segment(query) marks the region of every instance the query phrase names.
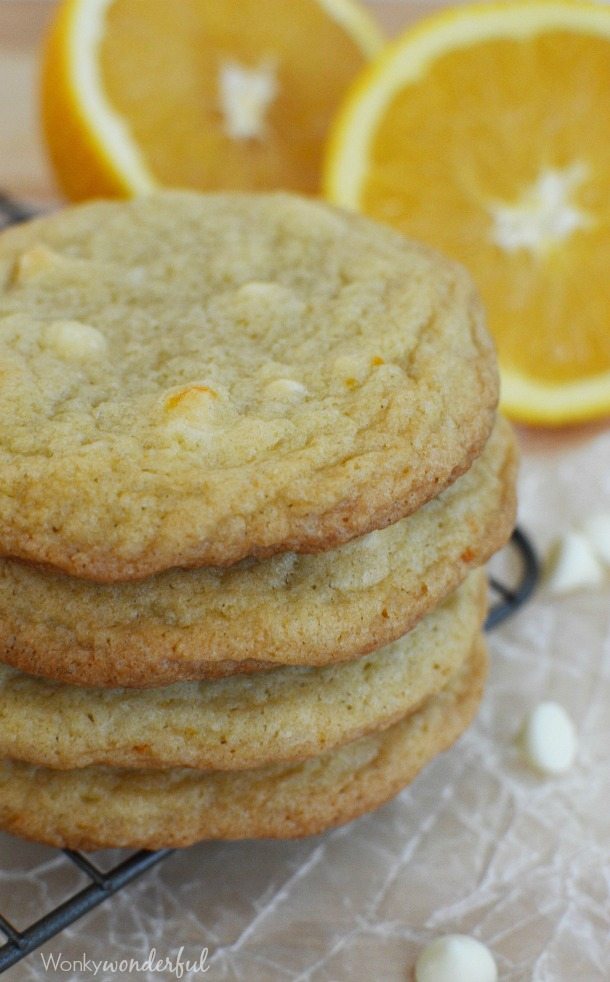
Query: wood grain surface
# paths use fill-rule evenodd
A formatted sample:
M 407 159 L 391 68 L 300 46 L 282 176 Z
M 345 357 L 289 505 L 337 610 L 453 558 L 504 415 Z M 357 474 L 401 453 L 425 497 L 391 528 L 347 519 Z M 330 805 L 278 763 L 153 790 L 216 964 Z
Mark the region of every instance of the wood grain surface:
M 54 3 L 50 0 L 0 0 L 0 189 L 34 202 L 52 200 L 56 195 L 51 174 L 45 159 L 39 132 L 37 95 L 39 54 L 41 41 L 53 11 Z

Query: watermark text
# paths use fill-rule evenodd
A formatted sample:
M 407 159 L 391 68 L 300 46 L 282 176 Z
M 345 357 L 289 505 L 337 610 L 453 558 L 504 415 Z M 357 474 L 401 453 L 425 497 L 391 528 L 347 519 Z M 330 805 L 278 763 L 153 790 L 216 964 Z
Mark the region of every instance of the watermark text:
M 208 970 L 208 947 L 203 948 L 195 961 L 184 958 L 184 946 L 181 946 L 174 956 L 159 956 L 156 948 L 152 948 L 147 957 L 143 959 L 132 958 L 114 959 L 95 959 L 87 956 L 85 952 L 78 958 L 66 958 L 62 953 L 40 954 L 45 972 L 54 971 L 72 975 L 77 972 L 83 975 L 96 976 L 109 973 L 113 976 L 120 977 L 128 973 L 157 973 L 181 979 L 187 974 L 205 974 Z

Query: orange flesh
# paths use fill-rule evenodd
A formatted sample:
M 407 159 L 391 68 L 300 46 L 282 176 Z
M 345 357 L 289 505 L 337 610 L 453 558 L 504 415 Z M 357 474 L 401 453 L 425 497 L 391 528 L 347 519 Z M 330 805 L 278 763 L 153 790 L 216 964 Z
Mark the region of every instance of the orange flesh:
M 610 40 L 554 30 L 529 41 L 490 40 L 440 56 L 422 79 L 404 88 L 387 108 L 374 139 L 370 166 L 360 202 L 363 211 L 431 244 L 466 264 L 479 284 L 504 366 L 553 383 L 610 372 Z M 593 220 L 590 227 L 576 230 L 538 254 L 522 247 L 510 253 L 492 240 L 494 221 L 489 208 L 495 201 L 514 205 L 548 168 L 564 169 L 582 162 L 588 170 L 585 181 L 570 194 L 570 203 Z
M 128 120 L 137 143 L 146 149 L 148 167 L 162 184 L 203 189 L 291 189 L 309 193 L 318 192 L 323 142 L 331 119 L 346 87 L 366 61 L 360 49 L 314 0 L 192 0 L 181 0 L 179 12 L 169 0 L 146 0 L 146 16 L 142 17 L 143 0 L 115 0 L 107 12 L 107 31 L 100 50 L 102 84 L 114 109 Z M 218 79 L 221 65 L 231 60 L 246 68 L 257 69 L 266 61 L 275 65 L 279 92 L 267 111 L 264 138 L 234 139 L 227 135 L 220 104 Z

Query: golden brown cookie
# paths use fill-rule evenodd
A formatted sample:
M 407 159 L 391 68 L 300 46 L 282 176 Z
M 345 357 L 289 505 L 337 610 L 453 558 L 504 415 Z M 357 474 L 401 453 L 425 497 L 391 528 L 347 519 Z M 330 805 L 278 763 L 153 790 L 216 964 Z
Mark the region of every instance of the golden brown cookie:
M 382 804 L 410 782 L 428 761 L 452 744 L 470 722 L 480 701 L 486 669 L 485 647 L 482 639 L 475 644 L 471 658 L 443 690 L 425 702 L 419 710 L 384 731 L 358 739 L 336 750 L 297 764 L 280 764 L 238 772 L 200 772 L 192 770 L 142 771 L 100 768 L 60 771 L 5 760 L 0 766 L 0 829 L 57 846 L 88 849 L 125 846 L 151 848 L 187 845 L 202 839 L 291 838 L 314 834 L 348 821 Z
M 279 761 L 294 761 L 314 756 L 396 722 L 445 685 L 468 656 L 485 614 L 487 603 L 487 580 L 483 571 L 475 571 L 457 591 L 402 639 L 360 659 L 324 668 L 282 668 L 269 672 L 204 682 L 179 683 L 158 690 L 92 689 L 40 680 L 0 665 L 0 756 L 55 768 L 70 769 L 93 765 L 135 768 L 189 767 L 220 770 L 247 769 Z
M 486 561 L 507 539 L 514 523 L 516 451 L 509 425 L 500 419 L 483 453 L 470 470 L 434 500 L 400 522 L 327 553 L 308 556 L 289 554 L 259 561 L 247 560 L 229 569 L 174 570 L 138 583 L 98 585 L 35 569 L 18 561 L 0 560 L 0 659 L 22 670 L 73 683 L 102 686 L 154 686 L 179 680 L 210 677 L 283 664 L 323 665 L 374 650 L 400 637 L 459 584 L 468 571 Z
M 289 196 L 165 192 L 125 202 L 95 203 L 67 209 L 0 235 L 0 553 L 54 566 L 74 575 L 101 581 L 136 579 L 176 566 L 230 565 L 248 555 L 323 551 L 404 517 L 451 483 L 479 454 L 491 430 L 498 391 L 494 351 L 471 280 L 463 269 L 376 223 L 317 202 Z

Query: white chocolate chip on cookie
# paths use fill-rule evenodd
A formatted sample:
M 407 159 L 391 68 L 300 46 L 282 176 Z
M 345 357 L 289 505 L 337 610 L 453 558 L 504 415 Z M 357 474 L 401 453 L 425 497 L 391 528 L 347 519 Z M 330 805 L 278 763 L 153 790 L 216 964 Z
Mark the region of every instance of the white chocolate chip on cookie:
M 164 407 L 172 419 L 183 419 L 192 425 L 208 423 L 215 412 L 217 403 L 219 399 L 219 393 L 213 388 L 204 384 L 191 384 L 171 393 L 165 397 Z
M 269 383 L 265 388 L 265 396 L 271 400 L 295 403 L 304 398 L 307 394 L 307 389 L 303 384 L 295 380 L 284 378 L 280 378 Z
M 233 295 L 234 303 L 254 314 L 264 308 L 268 316 L 281 316 L 286 314 L 299 315 L 304 309 L 305 305 L 296 291 L 281 283 L 272 281 L 262 281 L 252 280 L 241 285 Z
M 66 263 L 63 256 L 46 246 L 38 243 L 25 251 L 16 259 L 13 275 L 13 284 L 22 285 Z
M 84 362 L 98 358 L 107 351 L 107 342 L 104 336 L 97 328 L 77 320 L 57 320 L 46 325 L 43 331 L 43 343 L 46 348 L 51 350 L 55 354 L 69 362 Z
M 245 283 L 240 286 L 236 292 L 237 297 L 241 299 L 266 300 L 276 299 L 290 292 L 279 284 L 273 282 L 253 280 Z

